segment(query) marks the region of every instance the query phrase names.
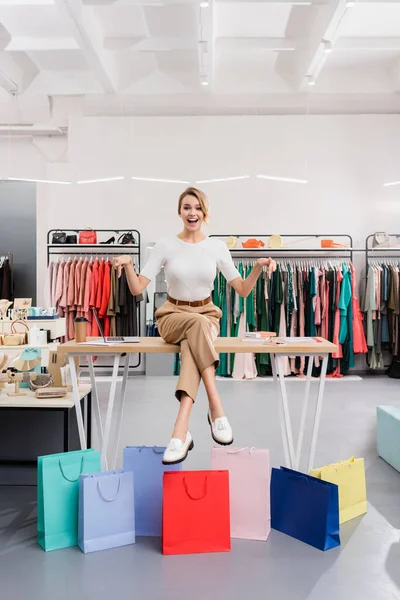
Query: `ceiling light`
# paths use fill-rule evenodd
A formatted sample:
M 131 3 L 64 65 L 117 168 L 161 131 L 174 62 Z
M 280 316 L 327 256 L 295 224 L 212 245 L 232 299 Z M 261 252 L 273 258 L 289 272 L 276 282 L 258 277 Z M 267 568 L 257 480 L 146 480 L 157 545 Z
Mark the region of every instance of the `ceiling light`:
M 208 86 L 209 84 L 210 83 L 206 80 L 204 80 L 200 83 L 204 86 Z
M 324 48 L 324 52 L 327 53 L 331 53 L 332 51 L 332 42 L 327 40 L 323 40 Z
M 315 86 L 316 83 L 314 78 L 310 75 L 307 75 L 308 83 L 309 86 Z
M 200 3 L 200 7 L 203 8 L 208 8 L 209 6 L 209 2 L 207 1 L 203 1 Z
M 209 183 L 218 182 L 222 182 L 238 180 L 246 179 L 250 178 L 250 175 L 245 175 L 243 176 L 239 176 L 226 178 L 222 178 L 205 180 L 196 181 L 195 183 L 198 184 Z
M 257 178 L 275 181 L 292 183 L 307 184 L 308 180 L 294 178 L 282 177 L 272 176 L 260 174 L 256 176 Z
M 394 182 L 383 183 L 384 187 L 388 187 L 393 186 L 400 185 L 400 181 L 392 181 Z
M 7 180 L 13 181 L 28 182 L 39 183 L 58 184 L 67 185 L 71 185 L 70 181 L 49 180 L 36 179 L 34 178 L 23 178 L 7 177 Z
M 346 7 L 349 8 L 354 7 L 356 3 L 355 0 L 347 0 L 346 3 Z
M 99 179 L 85 180 L 81 180 L 77 181 L 77 184 L 87 184 L 101 182 L 105 182 L 121 180 L 125 179 L 125 177 L 123 176 L 119 176 L 115 177 L 105 178 Z
M 177 180 L 162 179 L 154 178 L 136 177 L 134 176 L 130 178 L 133 180 L 142 181 L 153 182 L 172 183 L 187 184 L 191 183 L 189 181 Z

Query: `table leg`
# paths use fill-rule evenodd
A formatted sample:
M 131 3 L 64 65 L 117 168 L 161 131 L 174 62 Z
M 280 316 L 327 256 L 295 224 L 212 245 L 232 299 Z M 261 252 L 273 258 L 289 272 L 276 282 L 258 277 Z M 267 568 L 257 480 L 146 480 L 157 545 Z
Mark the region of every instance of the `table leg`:
M 99 448 L 102 449 L 103 445 L 103 430 L 100 410 L 98 393 L 93 364 L 93 357 L 88 355 L 88 363 L 91 383 L 93 402 L 93 411 L 96 424 L 97 434 L 98 434 Z
M 276 355 L 274 354 L 270 354 L 273 377 L 275 385 L 275 392 L 276 400 L 278 403 L 278 407 L 281 429 L 281 433 L 285 460 L 285 464 L 287 467 L 291 467 L 289 452 L 288 443 L 287 433 L 286 429 L 284 416 L 282 403 L 280 399 L 279 400 L 280 390 L 279 383 L 277 373 L 277 368 Z
M 312 470 L 315 457 L 317 439 L 319 430 L 321 416 L 323 397 L 326 378 L 327 367 L 328 361 L 328 355 L 324 355 L 323 360 L 321 371 L 318 393 L 317 402 L 315 412 L 314 421 L 311 444 L 308 465 L 308 473 Z
M 295 461 L 295 456 L 293 436 L 290 419 L 290 415 L 289 411 L 286 387 L 284 374 L 284 370 L 283 357 L 280 355 L 276 355 L 277 370 L 279 375 L 279 385 L 282 404 L 285 426 L 288 445 L 289 451 L 289 458 L 290 468 L 294 469 Z
M 115 469 L 116 467 L 117 458 L 119 445 L 121 429 L 123 413 L 126 391 L 129 368 L 130 355 L 131 354 L 127 353 L 125 359 L 123 374 L 122 384 L 121 389 L 119 400 L 116 407 L 116 435 L 114 451 L 114 456 L 112 464 L 112 468 Z
M 305 425 L 308 407 L 313 366 L 314 362 L 314 356 L 309 356 L 307 374 L 306 386 L 304 399 L 300 422 L 299 434 L 298 437 L 296 457 L 296 462 L 294 468 L 299 471 L 300 460 L 305 428 Z
M 107 452 L 110 439 L 112 418 L 114 407 L 119 366 L 119 361 L 120 355 L 115 354 L 114 357 L 114 363 L 109 396 L 106 418 L 104 433 L 103 446 L 101 452 L 101 459 L 102 469 L 108 470 Z
M 69 358 L 70 371 L 72 382 L 73 394 L 77 421 L 79 436 L 82 451 L 87 449 L 85 432 L 82 413 L 81 406 L 77 376 L 75 363 L 74 356 L 70 353 Z

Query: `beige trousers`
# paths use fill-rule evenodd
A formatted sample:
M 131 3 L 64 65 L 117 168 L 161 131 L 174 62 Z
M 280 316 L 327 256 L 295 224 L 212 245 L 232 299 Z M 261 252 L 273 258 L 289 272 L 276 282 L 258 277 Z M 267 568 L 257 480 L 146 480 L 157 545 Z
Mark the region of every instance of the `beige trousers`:
M 201 379 L 201 371 L 214 364 L 216 369 L 219 364 L 219 357 L 215 351 L 213 343 L 219 334 L 219 321 L 222 315 L 222 311 L 212 303 L 200 307 L 182 306 L 177 306 L 167 301 L 155 313 L 160 335 L 167 343 L 180 344 L 181 350 L 181 363 L 180 374 L 176 390 L 176 396 L 179 401 L 182 393 L 185 393 L 195 401 Z

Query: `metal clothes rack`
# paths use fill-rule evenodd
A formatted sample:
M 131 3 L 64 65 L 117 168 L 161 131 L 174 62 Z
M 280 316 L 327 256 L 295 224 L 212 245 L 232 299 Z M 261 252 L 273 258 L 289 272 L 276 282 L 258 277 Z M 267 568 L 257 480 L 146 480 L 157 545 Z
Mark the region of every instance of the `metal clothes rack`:
M 115 229 L 95 229 L 96 233 L 105 233 L 109 239 L 112 233 L 119 237 L 122 234 L 132 232 L 137 244 L 118 244 L 114 243 L 108 244 L 103 243 L 89 244 L 55 244 L 51 242 L 52 236 L 56 231 L 60 231 L 60 228 L 56 229 L 52 229 L 47 232 L 47 265 L 48 267 L 52 256 L 64 257 L 87 256 L 85 257 L 95 256 L 98 258 L 104 256 L 127 254 L 132 256 L 139 272 L 140 270 L 141 248 L 141 237 L 139 231 L 131 228 Z M 141 304 L 139 302 L 138 311 L 138 322 L 139 336 L 142 335 L 142 327 Z M 61 229 L 68 234 L 78 234 L 84 230 L 78 228 L 68 229 Z M 139 354 L 137 363 L 129 367 L 136 368 L 140 366 L 141 362 L 141 354 Z M 99 368 L 104 367 L 111 368 L 113 365 L 99 365 Z
M 337 258 L 348 258 L 352 263 L 353 257 L 353 238 L 348 234 L 324 234 L 281 234 L 282 238 L 296 239 L 300 242 L 305 238 L 316 239 L 329 238 L 327 239 L 342 238 L 346 238 L 348 242 L 348 247 L 338 248 L 320 248 L 294 247 L 272 248 L 267 247 L 257 248 L 234 248 L 229 250 L 233 257 L 252 258 L 256 256 L 274 255 L 283 257 L 286 256 L 294 258 L 302 256 L 312 258 L 332 257 Z M 273 234 L 266 233 L 260 234 L 215 234 L 209 236 L 225 240 L 230 237 L 235 237 L 244 240 L 250 238 L 254 238 L 266 240 Z M 314 252 L 315 256 L 309 254 Z
M 0 252 L 0 260 L 2 265 L 4 260 L 8 259 L 10 265 L 11 275 L 11 293 L 12 301 L 14 298 L 14 280 L 13 259 L 13 253 L 11 252 Z

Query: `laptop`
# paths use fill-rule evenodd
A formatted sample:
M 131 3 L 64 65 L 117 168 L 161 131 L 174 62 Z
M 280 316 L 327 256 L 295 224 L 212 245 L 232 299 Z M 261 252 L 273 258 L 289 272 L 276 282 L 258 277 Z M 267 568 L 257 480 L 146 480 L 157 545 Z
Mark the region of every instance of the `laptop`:
M 140 343 L 140 337 L 134 336 L 105 336 L 100 320 L 98 316 L 96 308 L 92 308 L 93 313 L 95 317 L 99 330 L 100 334 L 103 339 L 105 343 Z

